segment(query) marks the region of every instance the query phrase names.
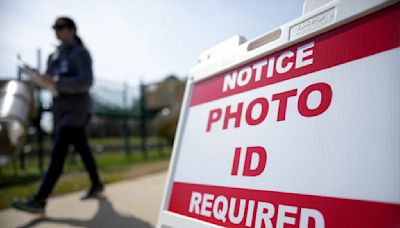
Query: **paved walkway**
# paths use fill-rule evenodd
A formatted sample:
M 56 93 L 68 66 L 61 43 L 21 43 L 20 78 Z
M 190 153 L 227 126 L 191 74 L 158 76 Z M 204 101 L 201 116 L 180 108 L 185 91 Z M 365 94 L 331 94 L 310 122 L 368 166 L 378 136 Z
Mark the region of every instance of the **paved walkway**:
M 51 198 L 48 203 L 45 216 L 32 215 L 11 209 L 0 210 L 0 228 L 11 227 L 50 227 L 54 228 L 61 227 L 92 227 L 101 228 L 105 227 L 110 228 L 136 227 L 141 228 L 154 227 L 156 223 L 163 192 L 166 176 L 166 171 L 126 181 L 107 185 L 106 189 L 105 198 L 82 201 L 79 198 L 84 192 L 78 192 L 58 197 Z

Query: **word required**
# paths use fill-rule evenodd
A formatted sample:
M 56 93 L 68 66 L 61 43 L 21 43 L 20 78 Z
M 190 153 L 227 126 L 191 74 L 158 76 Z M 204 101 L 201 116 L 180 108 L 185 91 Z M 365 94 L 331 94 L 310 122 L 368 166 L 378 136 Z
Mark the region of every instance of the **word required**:
M 287 227 L 284 225 L 294 225 L 300 228 L 307 228 L 313 223 L 315 228 L 325 228 L 325 223 L 324 218 L 321 212 L 315 209 L 307 208 L 301 208 L 294 206 L 281 204 L 277 205 L 267 202 L 244 199 L 240 199 L 233 197 L 229 197 L 222 195 L 217 195 L 205 193 L 193 192 L 191 195 L 188 212 L 207 217 L 229 224 L 233 224 L 242 226 L 259 228 L 260 227 L 280 228 Z
M 276 119 L 278 121 L 284 121 L 286 118 L 286 113 L 288 100 L 292 97 L 296 97 L 298 93 L 298 89 L 292 89 L 284 92 L 273 94 L 269 100 L 264 97 L 259 97 L 254 99 L 247 104 L 239 102 L 234 110 L 231 104 L 223 108 L 217 108 L 209 111 L 206 132 L 210 132 L 213 125 L 221 121 L 223 122 L 222 127 L 223 130 L 228 129 L 230 119 L 234 121 L 234 128 L 239 128 L 242 124 L 242 119 L 244 119 L 245 123 L 252 126 L 261 124 L 268 116 L 269 106 L 270 101 L 274 102 L 278 102 L 278 111 Z M 314 117 L 322 114 L 329 108 L 332 98 L 332 89 L 330 85 L 326 83 L 320 82 L 319 83 L 311 84 L 302 91 L 300 93 L 298 97 L 297 108 L 300 115 L 304 117 Z M 315 108 L 309 107 L 308 102 L 309 95 L 314 92 L 320 93 L 321 97 L 319 104 Z M 258 106 L 261 110 L 257 116 L 253 115 L 253 111 Z

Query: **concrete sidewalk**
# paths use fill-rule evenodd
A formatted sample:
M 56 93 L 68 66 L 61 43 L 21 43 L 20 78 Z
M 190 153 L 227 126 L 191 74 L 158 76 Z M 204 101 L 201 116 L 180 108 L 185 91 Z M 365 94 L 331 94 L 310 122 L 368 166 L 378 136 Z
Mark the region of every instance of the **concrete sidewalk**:
M 79 199 L 83 192 L 78 192 L 58 197 L 51 198 L 48 202 L 45 216 L 34 215 L 18 211 L 11 208 L 0 211 L 0 227 L 50 227 L 54 228 L 59 227 L 108 227 L 116 228 L 125 227 L 154 227 L 156 223 L 161 202 L 166 176 L 167 171 L 141 177 L 131 180 L 107 185 L 104 199 L 97 199 L 82 201 Z

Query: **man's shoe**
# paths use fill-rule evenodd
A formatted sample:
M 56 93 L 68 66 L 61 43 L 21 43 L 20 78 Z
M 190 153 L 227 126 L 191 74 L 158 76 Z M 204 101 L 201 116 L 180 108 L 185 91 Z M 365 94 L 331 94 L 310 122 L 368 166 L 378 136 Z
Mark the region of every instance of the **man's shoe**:
M 32 213 L 40 214 L 41 213 L 43 214 L 45 210 L 46 202 L 32 198 L 32 199 L 23 200 L 19 199 L 14 199 L 11 206 L 16 209 L 27 212 Z
M 99 185 L 92 186 L 88 192 L 83 196 L 82 195 L 81 200 L 83 200 L 97 198 L 101 197 L 104 190 L 104 186 L 101 184 L 97 184 Z

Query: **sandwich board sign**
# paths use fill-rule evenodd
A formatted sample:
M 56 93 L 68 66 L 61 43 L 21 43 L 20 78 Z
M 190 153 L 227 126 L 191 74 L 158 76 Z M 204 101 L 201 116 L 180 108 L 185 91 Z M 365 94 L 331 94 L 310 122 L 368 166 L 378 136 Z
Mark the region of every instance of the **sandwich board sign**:
M 157 227 L 320 227 L 400 227 L 400 27 L 400 3 L 396 1 L 375 0 L 331 1 L 315 9 L 269 33 L 248 42 L 238 35 L 203 53 L 199 64 L 191 70 L 187 85 Z

